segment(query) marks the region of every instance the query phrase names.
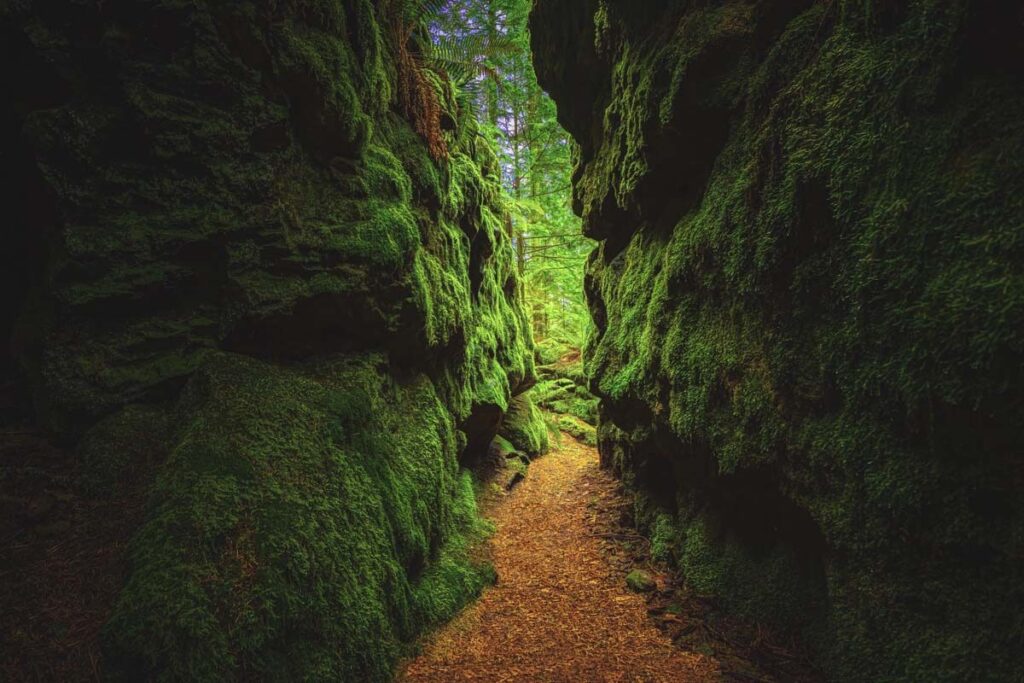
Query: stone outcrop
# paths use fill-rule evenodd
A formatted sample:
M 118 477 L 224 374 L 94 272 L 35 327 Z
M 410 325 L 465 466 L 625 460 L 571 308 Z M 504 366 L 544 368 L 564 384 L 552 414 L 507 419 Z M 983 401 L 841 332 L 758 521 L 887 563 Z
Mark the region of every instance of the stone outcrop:
M 555 423 L 560 430 L 568 433 L 578 440 L 592 447 L 597 445 L 595 428 L 598 420 L 598 400 L 588 389 L 580 350 L 569 341 L 551 337 L 536 342 L 536 354 L 537 372 L 539 379 L 530 396 L 538 405 L 553 414 Z
M 459 111 L 449 84 L 424 72 L 414 80 L 438 102 L 447 157 L 435 159 L 398 104 L 403 70 L 393 12 L 370 1 L 296 2 L 7 3 L 0 13 L 5 98 L 0 105 L 5 175 L 0 332 L 12 342 L 3 352 L 0 385 L 18 387 L 18 405 L 64 443 L 80 450 L 95 491 L 141 457 L 159 462 L 145 519 L 130 546 L 128 580 L 104 628 L 105 673 L 132 680 L 218 680 L 223 679 L 386 680 L 404 642 L 459 608 L 490 579 L 490 570 L 468 560 L 464 547 L 479 530 L 471 480 L 459 467 L 487 447 L 512 399 L 535 382 L 532 343 L 504 214 L 498 163 L 471 117 Z
M 586 289 L 597 330 L 584 354 L 592 389 L 602 400 L 600 455 L 638 492 L 638 511 L 661 555 L 677 564 L 693 591 L 716 597 L 724 608 L 781 631 L 801 633 L 830 679 L 846 681 L 1011 680 L 1022 633 L 1022 539 L 1024 259 L 1024 27 L 1014 3 L 745 1 L 712 3 L 606 0 L 538 0 L 531 19 L 537 73 L 579 146 L 574 199 L 586 234 L 602 242 L 589 261 Z

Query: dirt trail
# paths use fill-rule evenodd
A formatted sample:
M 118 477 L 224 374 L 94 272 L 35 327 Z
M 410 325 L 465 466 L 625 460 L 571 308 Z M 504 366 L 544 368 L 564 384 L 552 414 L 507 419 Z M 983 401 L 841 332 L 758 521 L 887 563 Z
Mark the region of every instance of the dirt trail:
M 644 598 L 627 590 L 621 570 L 613 568 L 602 553 L 602 539 L 594 533 L 601 500 L 617 495 L 614 480 L 599 468 L 596 451 L 563 434 L 561 447 L 531 464 L 527 478 L 506 497 L 485 509 L 498 526 L 490 546 L 500 582 L 457 618 L 431 638 L 418 658 L 408 663 L 398 680 L 441 682 L 452 681 L 574 683 L 721 681 L 715 661 L 707 657 L 677 649 L 648 618 Z

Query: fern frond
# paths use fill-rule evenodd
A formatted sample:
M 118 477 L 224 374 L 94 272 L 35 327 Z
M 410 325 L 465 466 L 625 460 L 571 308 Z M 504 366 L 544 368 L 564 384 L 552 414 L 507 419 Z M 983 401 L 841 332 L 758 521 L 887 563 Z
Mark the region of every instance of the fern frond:
M 402 4 L 401 14 L 405 23 L 421 26 L 425 26 L 441 16 L 450 4 L 451 0 L 401 0 Z
M 445 72 L 457 86 L 461 87 L 482 75 L 497 81 L 499 77 L 498 69 L 491 64 L 492 60 L 496 57 L 517 52 L 520 48 L 517 44 L 504 38 L 495 40 L 479 35 L 471 35 L 459 39 L 443 36 L 432 42 L 427 48 L 424 61 L 434 68 Z
M 500 58 L 520 54 L 524 46 L 504 35 L 491 36 L 479 33 L 459 36 L 438 35 L 436 28 L 451 9 L 453 0 L 388 0 L 392 12 L 400 59 L 399 96 L 405 113 L 428 143 L 435 158 L 446 156 L 448 152 L 440 131 L 440 105 L 435 94 L 425 85 L 424 70 L 429 70 L 448 78 L 455 87 L 456 103 L 460 110 L 476 118 L 483 84 L 489 81 L 501 88 Z

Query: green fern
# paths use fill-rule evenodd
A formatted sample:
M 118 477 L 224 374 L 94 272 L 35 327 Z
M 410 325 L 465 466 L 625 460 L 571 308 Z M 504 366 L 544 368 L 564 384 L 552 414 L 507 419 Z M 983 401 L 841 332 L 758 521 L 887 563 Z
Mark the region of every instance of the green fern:
M 480 35 L 471 35 L 457 39 L 446 36 L 433 40 L 424 52 L 425 59 L 432 67 L 445 72 L 457 87 L 462 87 L 483 77 L 496 80 L 500 77 L 492 61 L 497 57 L 513 54 L 520 49 L 514 42 L 504 37 L 492 38 Z
M 474 110 L 484 82 L 491 79 L 499 88 L 501 83 L 500 74 L 494 62 L 498 57 L 514 55 L 522 48 L 506 36 L 491 37 L 477 34 L 456 38 L 449 36 L 437 36 L 430 30 L 452 4 L 452 0 L 404 0 L 402 12 L 403 21 L 415 43 L 411 48 L 424 66 L 447 76 L 455 86 L 459 106 Z
M 451 0 L 403 0 L 401 7 L 401 13 L 405 23 L 416 26 L 426 28 L 437 18 L 441 16 L 444 10 L 451 4 Z

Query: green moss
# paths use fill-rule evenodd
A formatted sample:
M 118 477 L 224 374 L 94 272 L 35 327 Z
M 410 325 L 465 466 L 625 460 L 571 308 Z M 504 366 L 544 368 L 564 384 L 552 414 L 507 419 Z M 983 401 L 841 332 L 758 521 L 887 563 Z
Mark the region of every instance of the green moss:
M 574 345 L 568 341 L 554 337 L 549 337 L 536 343 L 536 358 L 538 363 L 542 365 L 547 365 L 555 363 L 574 350 Z
M 542 415 L 527 395 L 521 395 L 513 399 L 499 429 L 499 435 L 508 440 L 514 447 L 530 456 L 535 456 L 547 452 L 549 445 L 547 427 Z
M 212 358 L 189 384 L 181 410 L 177 441 L 154 488 L 149 519 L 131 544 L 131 575 L 104 633 L 111 660 L 123 674 L 166 680 L 224 678 L 246 671 L 265 679 L 390 680 L 391 666 L 405 641 L 455 612 L 493 576 L 492 569 L 473 566 L 466 557 L 467 544 L 480 533 L 469 475 L 458 471 L 454 425 L 428 378 L 421 376 L 401 386 L 390 380 L 382 357 L 346 358 L 288 371 L 236 356 L 224 355 Z
M 598 400 L 587 388 L 587 378 L 578 350 L 565 342 L 550 338 L 538 344 L 536 356 L 542 364 L 536 369 L 542 380 L 531 390 L 531 396 L 538 405 L 552 412 L 562 415 L 571 415 L 594 427 L 597 423 L 598 415 Z
M 568 415 L 559 415 L 556 421 L 557 427 L 561 430 L 569 434 L 574 438 L 588 446 L 595 447 L 597 446 L 596 430 L 590 425 Z
M 41 422 L 70 439 L 93 427 L 81 445 L 85 485 L 99 493 L 120 488 L 139 466 L 159 469 L 144 524 L 132 544 L 127 584 L 105 629 L 106 669 L 128 679 L 389 680 L 391 664 L 409 640 L 457 609 L 493 577 L 493 570 L 467 562 L 467 546 L 485 530 L 476 517 L 471 480 L 455 466 L 469 438 L 457 428 L 481 405 L 505 410 L 536 378 L 533 343 L 511 241 L 503 226 L 507 208 L 496 155 L 465 111 L 457 111 L 450 82 L 430 77 L 456 127 L 447 133 L 451 158 L 435 162 L 410 123 L 397 113 L 395 47 L 380 2 L 283 0 L 269 3 L 174 2 L 110 9 L 102 36 L 82 29 L 90 20 L 37 14 L 21 4 L 3 18 L 33 57 L 82 91 L 72 100 L 50 91 L 60 107 L 37 108 L 34 91 L 9 94 L 26 151 L 41 174 L 48 205 L 32 212 L 62 217 L 47 238 L 50 257 L 23 320 L 33 331 L 20 360 L 29 372 Z M 546 449 L 543 423 L 532 406 L 509 421 L 535 453 Z
M 999 481 L 1012 481 L 1022 415 L 1020 396 L 1024 200 L 1015 189 L 1024 173 L 1024 103 L 1017 76 L 989 43 L 1004 15 L 966 2 L 862 3 L 650 3 L 642 12 L 628 2 L 594 2 L 598 58 L 589 44 L 578 59 L 550 57 L 565 40 L 545 17 L 578 11 L 540 1 L 535 8 L 535 55 L 548 56 L 553 96 L 570 111 L 577 81 L 592 83 L 598 112 L 575 110 L 570 122 L 583 147 L 576 192 L 588 233 L 606 240 L 589 264 L 588 295 L 598 326 L 584 353 L 591 386 L 604 402 L 603 453 L 632 485 L 654 497 L 677 531 L 664 553 L 677 559 L 691 583 L 744 615 L 804 633 L 835 680 L 984 680 L 1014 676 L 1006 658 L 1023 629 L 1004 596 L 1019 596 L 1021 501 Z M 771 516 L 802 531 L 793 538 L 757 524 Z M 569 399 L 568 385 L 543 384 L 544 403 Z M 596 75 L 574 66 L 601 64 Z
M 511 457 L 520 451 L 507 439 L 500 435 L 496 435 L 491 443 L 496 449 L 499 454 L 503 457 Z
M 680 555 L 677 549 L 679 542 L 679 533 L 672 515 L 660 512 L 656 517 L 650 534 L 651 548 L 651 555 L 654 560 L 667 563 Z
M 151 472 L 164 458 L 167 452 L 170 426 L 166 408 L 161 406 L 131 405 L 99 422 L 80 441 L 77 448 L 81 471 L 78 481 L 91 496 L 117 496 L 129 486 L 138 483 L 141 475 Z
M 519 479 L 527 477 L 529 467 L 528 463 L 522 458 L 513 458 L 506 463 L 514 474 L 513 479 Z
M 629 588 L 635 592 L 642 593 L 650 592 L 655 590 L 657 586 L 654 580 L 647 572 L 640 570 L 632 570 L 626 577 L 626 583 Z
M 814 595 L 808 591 L 807 578 L 799 571 L 800 561 L 786 548 L 780 545 L 765 551 L 754 550 L 742 538 L 732 537 L 726 532 L 716 532 L 708 518 L 698 517 L 684 526 L 682 533 L 684 539 L 680 547 L 679 566 L 685 576 L 688 587 L 698 594 L 723 600 L 725 609 L 741 614 L 759 623 L 770 623 L 779 627 L 791 629 L 820 619 L 820 605 Z
M 291 20 L 279 25 L 275 36 L 278 40 L 276 56 L 279 60 L 282 75 L 295 81 L 301 98 L 305 100 L 300 106 L 315 108 L 318 119 L 313 126 L 330 133 L 331 138 L 340 137 L 337 142 L 358 150 L 371 137 L 372 123 L 363 106 L 368 91 L 362 91 L 352 77 L 361 71 L 354 66 L 355 59 L 351 47 L 343 41 L 338 40 L 338 34 L 345 31 L 345 18 L 340 6 L 336 5 L 331 17 L 321 17 L 325 26 Z M 317 100 L 313 103 L 310 93 L 300 90 L 311 80 L 310 86 L 315 87 Z M 374 99 L 388 92 L 388 87 L 382 92 L 371 95 Z M 374 85 L 388 82 L 378 77 Z M 372 16 L 365 7 L 363 16 Z

